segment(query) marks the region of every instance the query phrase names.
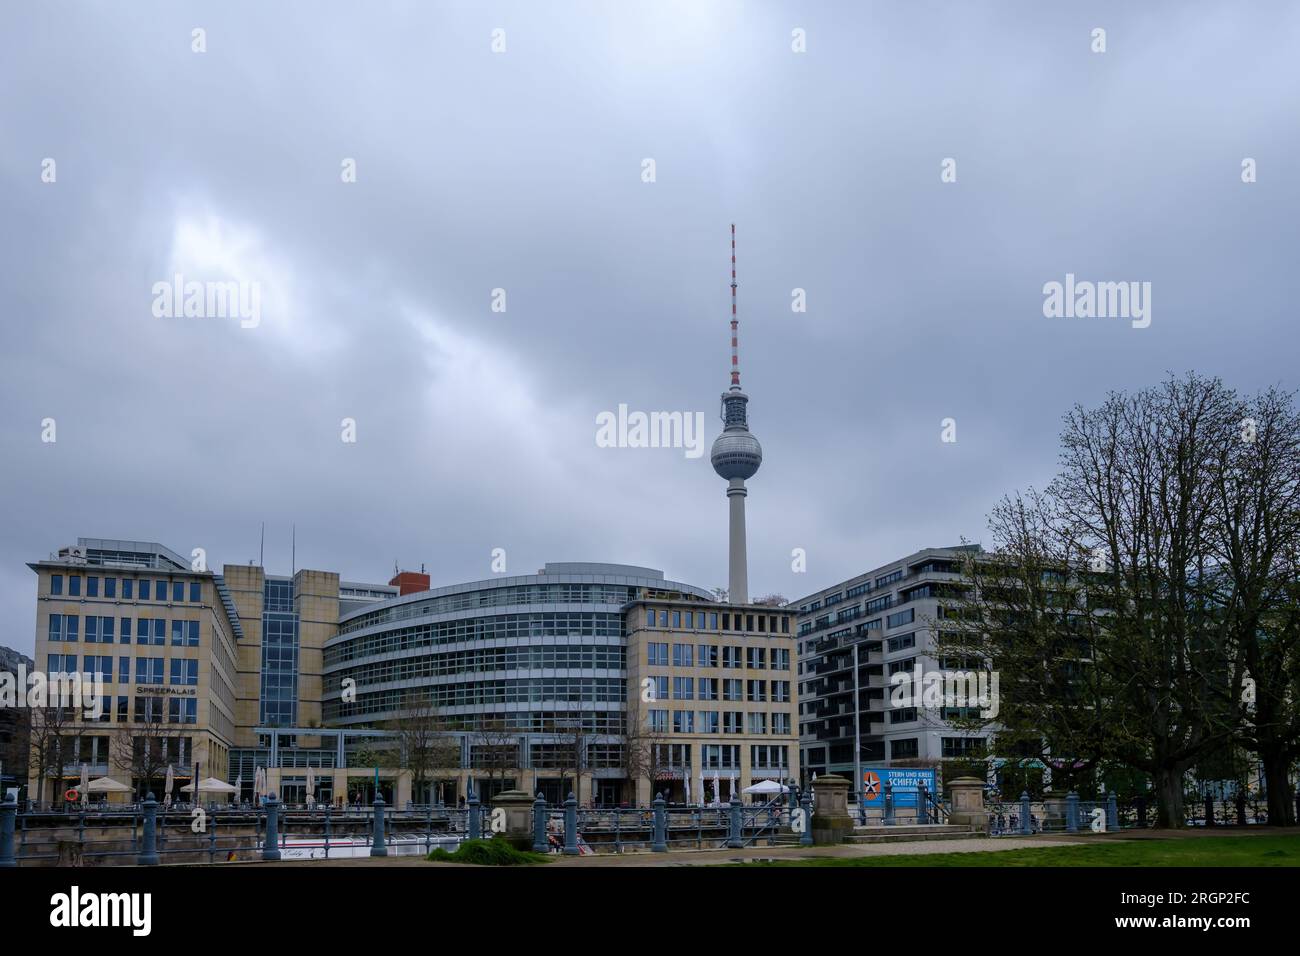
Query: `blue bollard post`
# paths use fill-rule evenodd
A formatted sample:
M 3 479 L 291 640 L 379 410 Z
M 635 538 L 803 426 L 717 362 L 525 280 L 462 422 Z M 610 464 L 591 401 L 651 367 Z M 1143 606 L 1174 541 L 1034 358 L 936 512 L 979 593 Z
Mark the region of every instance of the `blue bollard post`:
M 801 808 L 804 816 L 804 830 L 800 837 L 800 844 L 806 846 L 811 846 L 813 842 L 812 828 L 811 824 L 812 818 L 812 804 L 810 795 L 805 791 L 802 796 Z
M 923 782 L 919 782 L 917 793 L 917 811 L 916 816 L 918 824 L 929 824 L 928 791 Z
M 264 861 L 278 861 L 282 858 L 279 846 L 278 819 L 279 811 L 281 805 L 274 792 L 270 792 L 265 802 L 267 814 L 266 832 L 263 844 L 263 852 L 262 857 Z
M 1117 796 L 1113 791 L 1108 794 L 1107 801 L 1107 831 L 1118 831 L 1119 827 L 1117 801 Z
M 481 824 L 479 799 L 476 794 L 471 791 L 467 804 L 468 819 L 467 824 L 467 839 L 476 840 L 481 838 Z
M 1028 835 L 1032 834 L 1032 830 L 1030 806 L 1030 798 L 1027 791 L 1022 791 L 1020 802 L 1020 830 L 1022 835 Z
M 564 855 L 580 855 L 577 843 L 577 801 L 575 793 L 571 791 L 564 805 L 564 827 L 565 831 L 564 844 Z
M 729 820 L 727 848 L 742 848 L 743 842 L 742 805 L 738 795 L 733 792 L 729 806 Z
M 159 865 L 160 861 L 157 849 L 157 802 L 152 792 L 148 792 L 142 804 L 143 818 L 142 828 L 143 832 L 141 849 L 137 859 L 137 864 L 143 866 Z
M 884 807 L 884 825 L 891 826 L 895 824 L 894 813 L 894 801 L 891 782 L 886 780 L 883 785 Z
M 385 803 L 381 794 L 377 794 L 373 806 L 374 811 L 372 819 L 372 843 L 370 851 L 370 857 L 386 857 L 388 853 L 385 836 Z
M 539 853 L 549 853 L 549 846 L 547 836 L 547 809 L 543 794 L 539 791 L 534 802 L 533 811 L 534 838 L 533 851 Z
M 0 868 L 13 868 L 17 866 L 14 850 L 14 836 L 17 805 L 16 800 L 11 800 L 7 798 L 0 805 Z
M 652 828 L 652 852 L 666 852 L 668 849 L 666 841 L 666 817 L 665 802 L 660 792 L 652 802 L 653 817 Z
M 1071 791 L 1066 795 L 1066 828 L 1067 832 L 1077 832 L 1079 828 L 1078 824 L 1079 798 L 1077 792 Z

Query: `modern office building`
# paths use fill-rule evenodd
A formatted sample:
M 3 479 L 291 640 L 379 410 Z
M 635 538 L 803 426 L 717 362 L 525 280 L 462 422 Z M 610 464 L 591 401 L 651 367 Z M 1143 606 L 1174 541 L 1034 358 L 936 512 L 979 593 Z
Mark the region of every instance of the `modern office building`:
M 80 538 L 77 543 L 28 566 L 38 575 L 36 665 L 48 674 L 87 674 L 101 677 L 105 696 L 96 719 L 87 719 L 83 708 L 64 724 L 42 731 L 34 718 L 32 735 L 50 731 L 69 741 L 41 783 L 30 766 L 29 797 L 49 802 L 77 783 L 84 764 L 92 777 L 110 776 L 136 789 L 160 767 L 172 766 L 178 783 L 188 782 L 197 763 L 201 777 L 225 777 L 236 736 L 240 628 L 222 576 L 192 567 L 191 561 L 156 543 Z
M 793 602 L 798 611 L 799 733 L 803 775 L 833 773 L 853 779 L 855 729 L 861 744 L 859 759 L 863 766 L 937 767 L 946 759 L 983 757 L 987 735 L 953 728 L 943 707 L 891 706 L 891 678 L 898 673 L 912 673 L 919 665 L 930 672 L 966 664 L 941 660 L 936 642 L 946 603 L 963 587 L 962 563 L 979 545 L 926 549 Z M 857 660 L 857 704 L 855 709 L 854 659 L 855 647 Z

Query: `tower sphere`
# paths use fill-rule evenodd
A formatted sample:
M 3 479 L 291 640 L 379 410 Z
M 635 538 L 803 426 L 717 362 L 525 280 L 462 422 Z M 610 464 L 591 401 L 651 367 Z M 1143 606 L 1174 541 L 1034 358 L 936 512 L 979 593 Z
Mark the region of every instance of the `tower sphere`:
M 724 479 L 749 479 L 757 472 L 762 461 L 762 449 L 757 439 L 746 430 L 726 430 L 712 444 L 711 463 L 716 473 Z

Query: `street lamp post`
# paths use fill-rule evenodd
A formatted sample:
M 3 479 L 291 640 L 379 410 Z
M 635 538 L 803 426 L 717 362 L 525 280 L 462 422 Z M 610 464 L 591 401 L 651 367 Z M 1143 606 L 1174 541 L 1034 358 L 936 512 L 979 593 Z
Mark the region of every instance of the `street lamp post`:
M 854 782 L 853 791 L 858 802 L 860 819 L 862 814 L 862 780 L 861 757 L 860 713 L 859 670 L 859 643 L 854 642 L 853 647 L 853 678 L 854 698 L 853 702 L 854 718 Z

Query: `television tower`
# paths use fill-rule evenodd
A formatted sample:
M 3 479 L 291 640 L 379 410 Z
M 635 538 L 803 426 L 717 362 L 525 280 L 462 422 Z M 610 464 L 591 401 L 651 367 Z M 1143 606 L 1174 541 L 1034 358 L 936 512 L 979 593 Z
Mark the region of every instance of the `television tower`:
M 747 422 L 747 395 L 741 390 L 738 357 L 738 323 L 736 299 L 735 223 L 731 227 L 732 304 L 731 327 L 731 382 L 729 390 L 721 395 L 721 418 L 725 429 L 712 445 L 711 462 L 716 473 L 728 482 L 726 493 L 729 501 L 729 567 L 728 602 L 734 604 L 749 604 L 745 516 L 746 480 L 756 473 L 762 461 L 762 449 L 756 438 L 750 433 Z

